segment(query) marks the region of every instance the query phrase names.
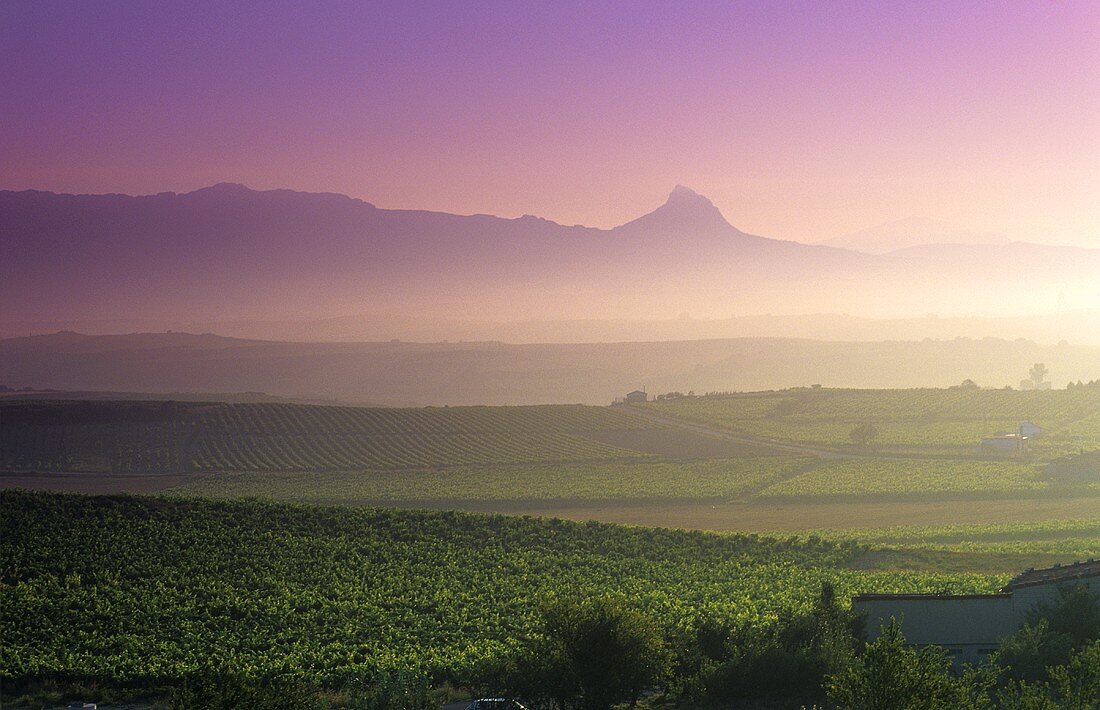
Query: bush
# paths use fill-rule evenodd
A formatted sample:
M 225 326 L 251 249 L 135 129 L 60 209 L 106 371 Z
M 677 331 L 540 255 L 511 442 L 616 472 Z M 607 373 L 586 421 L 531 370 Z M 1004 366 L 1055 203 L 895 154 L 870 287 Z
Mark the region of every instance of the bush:
M 319 688 L 276 678 L 249 678 L 242 674 L 225 671 L 207 671 L 190 676 L 171 689 L 168 700 L 171 707 L 180 709 L 201 708 L 212 710 L 228 710 L 244 707 L 260 710 L 292 707 L 305 709 L 327 707 L 320 698 Z
M 872 423 L 862 423 L 854 427 L 850 432 L 850 438 L 856 445 L 862 448 L 867 448 L 878 435 L 879 431 L 878 427 Z
M 1043 681 L 1049 679 L 1048 668 L 1067 665 L 1074 653 L 1100 638 L 1100 599 L 1084 585 L 1061 590 L 1059 601 L 1039 605 L 1028 614 L 1027 623 L 1014 635 L 1003 642 L 998 657 L 999 663 L 1004 666 L 1008 679 L 1032 682 Z
M 745 626 L 731 630 L 709 621 L 699 625 L 694 656 L 699 659 L 696 677 L 685 684 L 685 689 L 697 700 L 711 702 L 727 702 L 734 699 L 763 698 L 821 698 L 824 679 L 848 666 L 863 636 L 862 620 L 838 605 L 832 586 L 826 583 L 813 609 L 807 613 L 784 617 L 766 627 Z
M 937 710 L 957 708 L 976 709 L 993 707 L 987 690 L 992 683 L 992 675 L 987 671 L 968 671 L 961 679 L 950 675 L 951 661 L 943 649 L 931 646 L 918 649 L 906 646 L 899 624 L 892 622 L 874 642 L 867 644 L 862 656 L 855 658 L 849 665 L 827 679 L 826 688 L 830 700 L 840 707 L 863 710 Z
M 544 634 L 546 640 L 536 674 L 550 684 L 562 704 L 576 704 L 588 710 L 603 710 L 621 702 L 635 702 L 644 691 L 664 679 L 670 668 L 670 658 L 661 629 L 651 618 L 607 596 L 581 601 L 563 601 L 546 606 L 543 611 Z
M 1010 681 L 1000 696 L 1001 706 L 1007 710 L 1036 710 L 1046 708 L 1069 708 L 1075 710 L 1086 710 L 1100 707 L 1100 641 L 1095 641 L 1071 655 L 1066 664 L 1047 668 L 1049 681 L 1032 683 Z

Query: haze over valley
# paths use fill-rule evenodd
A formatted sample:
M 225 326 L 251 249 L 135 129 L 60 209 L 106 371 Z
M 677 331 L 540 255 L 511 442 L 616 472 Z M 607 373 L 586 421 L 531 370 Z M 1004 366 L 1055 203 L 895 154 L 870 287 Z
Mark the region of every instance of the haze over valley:
M 964 335 L 1089 340 L 1100 311 L 1100 250 L 1024 243 L 919 244 L 881 254 L 771 239 L 740 232 L 704 197 L 680 185 L 653 211 L 612 230 L 560 225 L 531 215 L 516 219 L 385 209 L 340 195 L 254 190 L 224 183 L 191 193 L 144 196 L 56 194 L 32 191 L 0 193 L 0 279 L 4 304 L 3 333 L 11 336 L 66 328 L 89 332 L 181 329 L 280 339 L 486 339 L 531 341 L 644 340 L 677 337 L 673 329 L 652 337 L 643 322 L 809 314 L 798 327 L 734 324 L 724 329 L 682 328 L 679 338 L 772 335 L 820 337 L 827 314 L 895 321 L 881 327 L 883 339 Z M 898 319 L 926 318 L 930 313 L 942 318 L 1032 319 L 1017 332 L 990 322 L 969 333 L 899 327 Z M 636 334 L 567 327 L 579 321 L 638 321 Z M 831 338 L 851 337 L 853 330 L 838 322 Z M 1062 331 L 1041 325 L 1047 317 L 1068 326 Z M 545 322 L 541 330 L 524 323 Z M 856 337 L 867 340 L 873 327 Z
M 30 2 L 0 1 L 0 706 L 17 710 L 305 709 L 312 710 L 969 710 L 1100 709 L 1100 51 L 1100 2 L 897 3 L 411 0 Z
M 571 403 L 603 405 L 633 389 L 645 389 L 655 395 L 664 392 L 750 391 L 812 386 L 872 388 L 950 387 L 969 379 L 989 388 L 1016 387 L 1034 362 L 1049 362 L 1049 378 L 1060 388 L 1071 382 L 1096 380 L 1100 348 L 1093 346 L 1049 345 L 993 339 L 868 342 L 820 341 L 784 338 L 758 338 L 574 344 L 355 342 L 315 343 L 247 340 L 181 333 L 158 333 L 106 336 L 61 333 L 0 341 L 4 356 L 3 383 L 14 390 L 28 387 L 75 391 L 171 393 L 263 393 L 306 400 L 393 406 Z

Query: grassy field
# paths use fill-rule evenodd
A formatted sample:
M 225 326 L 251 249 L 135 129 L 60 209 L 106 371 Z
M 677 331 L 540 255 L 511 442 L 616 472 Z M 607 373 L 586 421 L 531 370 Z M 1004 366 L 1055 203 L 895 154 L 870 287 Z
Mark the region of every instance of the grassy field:
M 777 483 L 759 492 L 756 497 L 763 500 L 792 499 L 828 501 L 860 499 L 915 499 L 939 496 L 1005 497 L 1053 492 L 1061 489 L 1045 479 L 1045 467 L 1037 464 L 1002 461 L 969 461 L 856 458 L 823 463 L 800 475 Z M 1087 489 L 1073 491 L 1084 494 Z
M 847 502 L 976 499 L 1079 498 L 1100 497 L 1100 486 L 1094 483 L 1067 484 L 1048 479 L 1044 466 L 1026 463 L 967 461 L 884 459 L 850 459 L 824 462 L 806 457 L 763 457 L 755 458 L 613 463 L 455 467 L 440 469 L 351 471 L 347 472 L 273 472 L 208 475 L 180 482 L 173 493 L 217 497 L 254 497 L 307 502 L 362 504 L 431 504 L 506 501 L 608 502 L 617 501 L 719 502 L 750 501 L 762 504 L 797 502 L 826 504 Z
M 777 538 L 628 527 L 530 518 L 227 501 L 85 496 L 10 492 L 0 495 L 0 634 L 4 639 L 0 675 L 6 683 L 30 677 L 145 684 L 176 679 L 199 668 L 227 666 L 335 684 L 396 669 L 423 673 L 434 681 L 462 681 L 481 662 L 530 634 L 540 600 L 611 593 L 622 596 L 674 629 L 704 617 L 735 622 L 762 619 L 781 610 L 807 608 L 825 580 L 835 584 L 843 598 L 860 591 L 991 591 L 1007 579 L 1007 574 L 914 572 L 858 569 L 856 563 L 867 551 L 848 543 L 809 538 Z
M 510 501 L 652 499 L 730 499 L 761 489 L 778 479 L 795 475 L 813 461 L 802 458 L 762 457 L 758 458 L 665 462 L 601 463 L 582 465 L 543 465 L 500 467 L 464 467 L 433 470 L 337 472 L 321 475 L 311 472 L 238 474 L 200 477 L 173 490 L 176 494 L 218 497 L 261 497 L 295 501 L 352 503 L 397 501 L 406 502 Z
M 970 525 L 908 526 L 872 529 L 831 530 L 827 536 L 837 539 L 854 539 L 866 545 L 897 548 L 914 548 L 955 552 L 1007 552 L 1023 554 L 1038 554 L 1087 559 L 1100 554 L 1100 519 L 1079 519 L 1028 523 Z
M 1100 448 L 1095 394 L 928 391 L 864 393 L 808 390 L 650 404 L 647 410 L 675 415 L 656 422 L 626 410 L 578 406 L 391 410 L 278 404 L 64 403 L 1 404 L 0 530 L 0 679 L 9 684 L 40 678 L 149 688 L 214 666 L 334 687 L 373 681 L 400 670 L 430 683 L 464 683 L 494 659 L 512 652 L 534 633 L 538 608 L 547 600 L 612 594 L 628 600 L 670 629 L 688 629 L 704 620 L 749 624 L 806 608 L 826 581 L 845 599 L 857 592 L 992 591 L 1021 569 L 1100 556 L 1100 474 L 1095 453 L 1053 459 L 1061 452 Z M 973 457 L 969 439 L 1021 417 L 1049 427 L 1047 441 L 1027 460 L 984 460 Z M 846 441 L 852 426 L 867 420 L 880 428 L 873 452 Z M 94 496 L 16 491 L 11 488 L 166 494 L 162 497 Z M 767 437 L 819 446 L 768 449 Z
M 1047 431 L 1032 443 L 1033 456 L 1043 459 L 1100 446 L 1100 388 L 1076 388 L 1067 390 L 1033 391 L 942 389 L 887 390 L 848 390 L 808 389 L 687 398 L 648 403 L 643 407 L 754 436 L 844 449 L 852 447 L 851 430 L 860 423 L 873 423 L 880 431 L 870 444 L 877 449 L 929 455 L 972 456 L 982 436 L 1015 431 L 1020 422 L 1033 421 Z
M 1061 459 L 1052 467 L 1038 454 L 1027 460 L 990 460 L 959 454 L 960 431 L 1023 413 L 1043 424 L 1070 422 L 1048 430 L 1052 440 L 1070 432 L 1084 448 L 1100 446 L 1091 433 L 1095 389 L 1048 392 L 940 390 L 876 391 L 803 390 L 681 400 L 647 405 L 649 411 L 681 413 L 656 422 L 623 410 L 582 406 L 379 409 L 298 405 L 122 402 L 29 402 L 1 404 L 2 486 L 96 493 L 169 491 L 173 496 L 246 497 L 313 503 L 459 509 L 698 529 L 771 531 L 1054 520 L 1099 516 L 1100 475 L 1095 454 Z M 813 458 L 813 451 L 770 451 L 761 439 L 723 438 L 693 421 L 744 423 L 797 439 L 797 432 L 832 430 L 831 436 L 806 437 L 835 452 L 831 458 Z M 853 423 L 873 414 L 882 432 L 905 431 L 910 444 L 931 436 L 933 443 L 906 456 L 857 450 L 842 441 Z

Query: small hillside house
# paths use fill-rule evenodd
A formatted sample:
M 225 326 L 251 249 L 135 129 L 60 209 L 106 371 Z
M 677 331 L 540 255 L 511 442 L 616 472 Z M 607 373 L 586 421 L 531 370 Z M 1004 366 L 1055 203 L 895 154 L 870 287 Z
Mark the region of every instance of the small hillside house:
M 1094 594 L 1100 594 L 1100 560 L 1089 561 L 1042 569 L 1030 569 L 1016 576 L 997 593 L 957 595 L 947 594 L 862 594 L 853 598 L 853 609 L 866 616 L 868 636 L 873 640 L 892 619 L 897 619 L 908 644 L 915 646 L 937 645 L 946 648 L 951 655 L 956 669 L 961 669 L 963 663 L 976 664 L 983 661 L 998 648 L 1001 641 L 1016 632 L 1025 622 L 1027 614 L 1039 604 L 1056 602 L 1062 588 L 1084 585 Z
M 648 401 L 648 396 L 646 392 L 641 390 L 636 390 L 626 394 L 624 399 L 627 404 L 638 403 L 643 403 Z

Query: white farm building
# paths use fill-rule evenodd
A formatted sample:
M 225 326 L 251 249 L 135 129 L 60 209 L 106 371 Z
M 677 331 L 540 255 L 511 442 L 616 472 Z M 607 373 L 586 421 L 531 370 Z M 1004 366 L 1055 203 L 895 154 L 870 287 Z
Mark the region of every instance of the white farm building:
M 866 615 L 868 636 L 872 641 L 893 618 L 897 620 L 908 643 L 915 646 L 938 645 L 946 648 L 953 658 L 956 669 L 964 663 L 975 664 L 984 661 L 999 645 L 1002 640 L 1016 632 L 1025 623 L 1028 612 L 1041 603 L 1055 602 L 1059 597 L 1061 588 L 1084 584 L 1093 594 L 1100 594 L 1100 561 L 1090 561 L 1036 570 L 1028 570 L 1015 577 L 997 593 L 972 595 L 928 594 L 862 594 L 853 598 L 853 609 Z

